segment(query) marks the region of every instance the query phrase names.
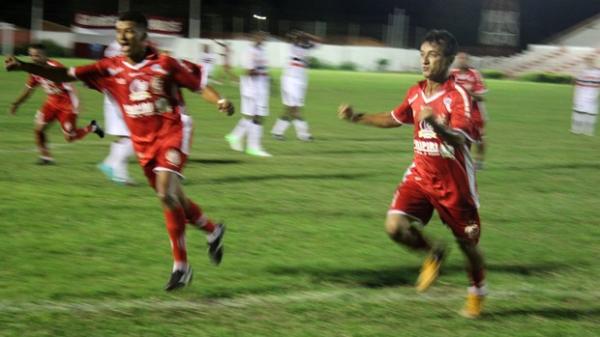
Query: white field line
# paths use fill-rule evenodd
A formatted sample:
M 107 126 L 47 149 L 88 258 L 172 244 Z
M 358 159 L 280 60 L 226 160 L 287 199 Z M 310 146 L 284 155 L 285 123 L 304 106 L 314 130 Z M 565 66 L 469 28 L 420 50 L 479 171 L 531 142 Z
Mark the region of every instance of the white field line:
M 407 289 L 386 290 L 381 292 L 369 291 L 364 291 L 364 287 L 340 290 L 320 291 L 312 291 L 267 295 L 252 295 L 223 299 L 173 300 L 168 300 L 156 298 L 116 300 L 97 300 L 76 302 L 72 301 L 51 301 L 17 302 L 4 301 L 0 302 L 0 313 L 62 312 L 85 312 L 89 313 L 112 312 L 121 312 L 133 310 L 146 310 L 150 311 L 171 310 L 180 310 L 203 311 L 220 307 L 241 308 L 270 305 L 315 302 L 321 302 L 330 303 L 338 301 L 344 301 L 356 303 L 379 303 L 405 301 L 420 302 L 450 302 L 464 298 L 465 292 L 454 292 L 450 293 L 439 291 L 425 294 L 409 293 L 400 292 Z M 595 298 L 600 299 L 600 292 L 563 291 L 526 288 L 522 288 L 511 291 L 494 291 L 489 294 L 490 300 L 497 299 L 505 299 L 520 296 L 536 295 L 541 296 L 579 296 L 589 300 Z

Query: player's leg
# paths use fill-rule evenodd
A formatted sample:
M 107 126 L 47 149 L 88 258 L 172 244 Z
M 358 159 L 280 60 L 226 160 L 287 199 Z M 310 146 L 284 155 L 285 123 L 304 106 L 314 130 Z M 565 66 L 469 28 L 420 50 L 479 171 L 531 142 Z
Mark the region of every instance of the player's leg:
M 36 117 L 34 125 L 34 132 L 35 140 L 39 153 L 39 158 L 37 162 L 40 165 L 49 165 L 54 164 L 54 159 L 49 151 L 48 142 L 46 131 L 49 125 L 50 120 L 46 119 L 41 111 L 38 111 Z
M 579 111 L 575 110 L 573 110 L 572 115 L 572 121 L 571 132 L 575 134 L 582 134 L 583 132 L 583 124 L 584 114 Z
M 290 101 L 288 89 L 288 84 L 289 78 L 286 76 L 282 76 L 280 86 L 282 102 L 284 106 L 284 111 L 282 115 L 278 118 L 271 131 L 273 138 L 277 140 L 285 140 L 284 135 L 287 129 L 291 124 L 292 112 L 293 108 L 290 104 Z
M 62 131 L 66 141 L 71 142 L 82 139 L 91 132 L 96 133 L 100 138 L 104 138 L 104 132 L 102 128 L 93 120 L 85 127 L 81 128 L 77 128 L 76 124 L 77 122 L 77 114 L 69 110 L 62 110 L 58 116 Z
M 436 208 L 442 220 L 452 231 L 456 239 L 461 250 L 466 258 L 466 268 L 470 283 L 466 304 L 461 313 L 464 317 L 473 318 L 477 317 L 482 313 L 484 299 L 487 292 L 485 285 L 485 265 L 483 255 L 479 244 L 479 240 L 481 233 L 481 226 L 477 208 L 459 200 L 454 203 L 457 207 L 451 208 L 444 205 L 436 204 Z
M 225 137 L 231 148 L 236 151 L 244 152 L 244 139 L 249 132 L 252 117 L 256 109 L 256 103 L 252 83 L 250 79 L 245 78 L 240 84 L 241 106 L 241 112 L 242 116 L 232 131 L 228 134 Z
M 187 256 L 185 234 L 186 219 L 184 210 L 176 193 L 180 178 L 177 173 L 169 170 L 155 170 L 155 189 L 158 197 L 161 202 L 166 222 L 166 226 L 170 241 L 173 259 L 174 260 L 172 274 L 164 290 L 171 291 L 186 286 L 191 280 L 192 272 L 187 260 Z
M 584 134 L 588 136 L 594 136 L 596 124 L 597 116 L 596 114 L 594 114 L 588 113 L 584 115 L 583 121 L 583 125 L 582 129 L 583 133 Z
M 304 101 L 306 92 L 307 84 L 305 80 L 296 79 L 293 83 L 294 83 L 292 90 L 293 94 L 293 110 L 291 111 L 292 117 L 292 122 L 295 128 L 297 137 L 299 140 L 306 141 L 312 141 L 313 138 L 309 130 L 309 126 L 307 122 L 302 118 L 301 113 L 301 109 L 304 105 Z
M 128 165 L 130 158 L 135 155 L 132 142 L 129 136 L 129 131 L 125 123 L 121 112 L 113 101 L 107 96 L 104 97 L 104 113 L 106 133 L 119 138 L 111 142 L 109 153 L 105 159 L 97 167 L 106 175 L 108 179 L 119 184 L 134 185 L 135 183 L 128 173 Z
M 268 104 L 269 98 L 269 88 L 270 82 L 268 77 L 260 77 L 255 82 L 255 103 L 254 108 L 255 110 L 251 122 L 248 127 L 248 133 L 246 153 L 254 156 L 265 157 L 271 157 L 271 155 L 263 149 L 262 145 L 263 125 L 265 117 L 269 114 L 269 108 Z

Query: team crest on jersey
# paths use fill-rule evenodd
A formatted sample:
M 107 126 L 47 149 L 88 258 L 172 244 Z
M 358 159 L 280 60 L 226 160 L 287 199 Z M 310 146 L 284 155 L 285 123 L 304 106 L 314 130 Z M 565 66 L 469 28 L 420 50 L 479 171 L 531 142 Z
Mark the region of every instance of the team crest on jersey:
M 153 93 L 159 95 L 163 95 L 164 93 L 164 81 L 161 77 L 155 76 L 154 76 L 151 81 L 151 88 Z
M 179 166 L 181 163 L 181 157 L 180 152 L 174 149 L 169 149 L 171 150 L 168 150 L 165 156 L 168 163 L 175 166 Z
M 142 80 L 134 79 L 131 83 L 129 87 L 130 93 L 129 98 L 133 101 L 140 101 L 145 100 L 151 97 L 150 93 L 148 91 L 149 87 L 149 83 L 146 81 Z

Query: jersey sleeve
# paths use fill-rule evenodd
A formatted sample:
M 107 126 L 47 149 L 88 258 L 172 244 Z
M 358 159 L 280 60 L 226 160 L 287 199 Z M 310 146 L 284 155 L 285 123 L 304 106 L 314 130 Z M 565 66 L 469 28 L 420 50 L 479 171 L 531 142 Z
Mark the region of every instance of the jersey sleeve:
M 483 94 L 487 92 L 487 89 L 484 83 L 483 78 L 480 72 L 476 70 L 473 70 L 473 73 L 475 81 L 474 80 L 472 91 L 473 89 L 473 93 L 478 94 Z
M 40 85 L 39 81 L 33 75 L 29 74 L 25 85 L 29 88 L 34 88 Z
M 451 128 L 456 131 L 461 132 L 470 142 L 474 142 L 475 137 L 474 134 L 474 127 L 471 114 L 471 99 L 465 89 L 458 85 L 455 85 L 456 90 L 451 97 L 450 109 L 450 119 L 449 123 Z
M 171 71 L 175 84 L 181 87 L 186 88 L 192 91 L 201 91 L 205 87 L 204 74 L 203 68 L 199 66 L 190 62 L 187 64 L 173 58 L 168 58 L 170 59 Z
M 412 108 L 410 104 L 412 100 L 411 97 L 411 90 L 409 90 L 406 96 L 401 104 L 391 111 L 391 115 L 395 121 L 401 124 L 414 124 L 414 117 Z
M 106 58 L 95 63 L 87 65 L 80 66 L 69 68 L 68 72 L 70 76 L 74 77 L 83 82 L 87 86 L 93 89 L 100 91 L 104 90 L 105 82 L 106 77 L 111 76 L 108 63 L 106 62 Z

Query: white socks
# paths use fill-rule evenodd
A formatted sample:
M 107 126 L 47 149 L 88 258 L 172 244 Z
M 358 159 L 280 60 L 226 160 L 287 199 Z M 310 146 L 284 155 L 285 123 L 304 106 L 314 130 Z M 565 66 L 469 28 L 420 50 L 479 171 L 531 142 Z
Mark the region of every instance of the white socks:
M 117 141 L 111 143 L 111 147 L 110 152 L 106 159 L 105 159 L 104 163 L 112 168 L 113 172 L 113 179 L 120 182 L 126 182 L 130 180 L 128 173 L 128 159 L 135 154 L 132 143 L 130 138 L 122 138 Z
M 247 142 L 248 148 L 255 150 L 262 150 L 261 141 L 263 130 L 263 126 L 252 122 L 249 122 L 248 129 L 248 140 Z
M 244 117 L 242 117 L 237 124 L 230 134 L 230 135 L 238 140 L 240 140 L 245 136 L 248 131 L 249 133 L 249 125 L 254 123 Z
M 271 131 L 272 134 L 282 136 L 290 125 L 290 121 L 279 118 L 276 122 L 274 126 Z
M 292 122 L 295 128 L 297 136 L 300 140 L 308 140 L 312 137 L 310 136 L 308 124 L 305 120 L 296 119 Z

